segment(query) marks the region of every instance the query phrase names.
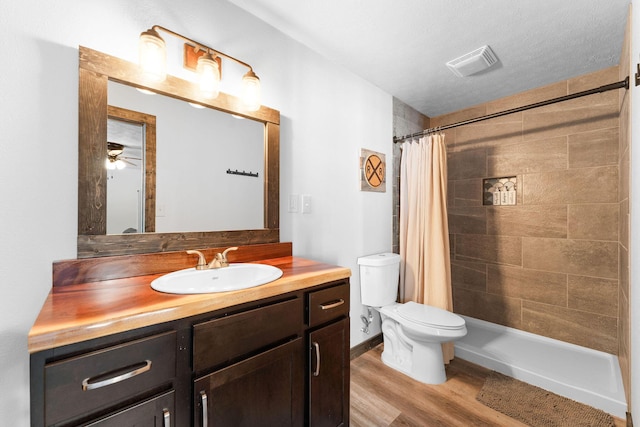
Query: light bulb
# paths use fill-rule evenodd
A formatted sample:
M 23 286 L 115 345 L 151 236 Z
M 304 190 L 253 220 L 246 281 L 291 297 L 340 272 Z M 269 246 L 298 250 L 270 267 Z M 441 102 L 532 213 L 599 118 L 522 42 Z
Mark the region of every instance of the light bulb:
M 119 170 L 123 169 L 126 167 L 126 163 L 123 160 L 119 159 L 115 161 L 115 168 Z
M 220 75 L 218 64 L 211 55 L 207 52 L 198 59 L 197 66 L 197 71 L 199 78 L 199 85 L 202 96 L 209 99 L 215 98 L 219 95 Z
M 160 82 L 166 80 L 166 53 L 165 42 L 153 28 L 141 33 L 139 41 L 139 63 L 148 79 L 154 82 Z
M 111 158 L 107 158 L 105 162 L 105 165 L 106 169 L 110 170 L 114 170 L 115 168 L 115 164 L 109 159 Z
M 256 74 L 250 69 L 243 77 L 242 82 L 243 80 L 242 98 L 245 108 L 249 111 L 255 111 L 259 109 L 261 105 L 261 86 L 260 81 Z

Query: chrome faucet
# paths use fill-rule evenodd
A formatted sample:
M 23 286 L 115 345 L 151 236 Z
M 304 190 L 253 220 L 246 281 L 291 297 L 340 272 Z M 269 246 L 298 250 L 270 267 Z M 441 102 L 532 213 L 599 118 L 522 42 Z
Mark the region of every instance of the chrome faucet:
M 229 264 L 227 258 L 227 254 L 229 251 L 236 250 L 239 248 L 237 247 L 229 247 L 221 253 L 217 253 L 212 261 L 208 266 L 209 269 L 228 267 Z

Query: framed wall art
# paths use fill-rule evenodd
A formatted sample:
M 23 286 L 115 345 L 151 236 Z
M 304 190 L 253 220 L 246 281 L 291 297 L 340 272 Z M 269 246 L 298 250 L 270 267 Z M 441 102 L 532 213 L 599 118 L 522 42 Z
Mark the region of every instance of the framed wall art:
M 361 191 L 386 192 L 386 163 L 384 154 L 365 149 L 361 149 L 360 164 L 360 171 Z

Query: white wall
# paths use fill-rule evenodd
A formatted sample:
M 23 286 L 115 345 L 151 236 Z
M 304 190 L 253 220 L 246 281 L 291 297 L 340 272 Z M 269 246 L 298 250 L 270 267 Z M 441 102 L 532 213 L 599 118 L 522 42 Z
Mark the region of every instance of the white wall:
M 630 110 L 631 122 L 630 171 L 631 186 L 630 191 L 630 285 L 631 347 L 631 400 L 630 405 L 637 425 L 640 421 L 640 281 L 640 258 L 638 257 L 640 241 L 640 149 L 637 149 L 640 145 L 640 87 L 635 86 L 634 78 L 637 71 L 637 65 L 640 61 L 640 1 L 632 0 L 631 45 L 630 78 L 631 106 Z
M 362 254 L 391 250 L 391 186 L 385 194 L 359 192 L 358 161 L 360 147 L 380 151 L 391 157 L 392 97 L 331 63 L 222 0 L 156 1 L 101 0 L 97 1 L 65 0 L 50 2 L 23 0 L 0 2 L 0 156 L 2 163 L 0 170 L 0 397 L 0 425 L 25 426 L 29 424 L 29 383 L 27 335 L 51 286 L 51 265 L 54 260 L 76 258 L 77 197 L 77 126 L 78 44 L 131 60 L 136 61 L 138 33 L 158 23 L 233 55 L 253 65 L 263 83 L 263 103 L 281 111 L 281 240 L 293 242 L 295 254 L 353 268 L 353 343 L 363 339 L 360 333 L 356 258 Z M 311 194 L 313 206 L 312 214 L 288 214 L 287 207 L 288 194 Z
M 368 336 L 360 331 L 363 308 L 360 302 L 359 276 L 356 261 L 359 256 L 374 253 L 392 251 L 392 182 L 387 178 L 386 193 L 360 192 L 359 172 L 360 150 L 365 148 L 385 154 L 390 177 L 392 157 L 392 98 L 362 81 L 324 63 L 316 66 L 289 71 L 292 81 L 291 93 L 305 94 L 294 99 L 293 108 L 285 114 L 281 126 L 282 137 L 281 202 L 281 240 L 293 242 L 294 254 L 351 268 L 351 346 L 355 345 L 379 332 L 379 321 Z M 288 195 L 300 196 L 311 195 L 311 214 L 288 213 Z M 307 57 L 310 64 L 314 56 L 298 48 L 292 55 L 299 58 Z M 322 105 L 314 101 L 328 97 L 328 104 Z

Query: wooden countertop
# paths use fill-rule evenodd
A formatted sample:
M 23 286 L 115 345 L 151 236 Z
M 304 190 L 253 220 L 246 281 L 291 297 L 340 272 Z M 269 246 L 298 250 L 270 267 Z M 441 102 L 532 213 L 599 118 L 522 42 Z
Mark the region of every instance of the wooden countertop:
M 175 320 L 310 287 L 324 283 L 351 277 L 350 269 L 296 257 L 288 256 L 254 262 L 276 266 L 283 271 L 283 276 L 278 280 L 256 287 L 237 291 L 192 295 L 180 295 L 157 292 L 150 287 L 151 281 L 163 274 L 147 275 L 88 283 L 80 283 L 52 288 L 28 336 L 28 350 L 32 353 L 147 326 Z

